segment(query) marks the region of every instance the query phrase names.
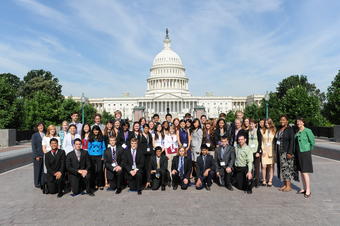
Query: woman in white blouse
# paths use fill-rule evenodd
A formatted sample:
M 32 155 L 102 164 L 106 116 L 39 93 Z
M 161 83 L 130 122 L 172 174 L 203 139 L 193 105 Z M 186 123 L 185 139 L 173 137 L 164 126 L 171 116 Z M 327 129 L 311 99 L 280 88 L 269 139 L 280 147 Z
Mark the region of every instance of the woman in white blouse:
M 47 127 L 47 131 L 45 136 L 43 137 L 42 142 L 42 147 L 43 151 L 45 154 L 49 151 L 51 150 L 50 141 L 51 138 L 56 138 L 58 141 L 58 149 L 60 149 L 60 145 L 61 145 L 60 141 L 60 137 L 58 135 L 57 137 L 56 127 L 53 125 L 51 125 Z

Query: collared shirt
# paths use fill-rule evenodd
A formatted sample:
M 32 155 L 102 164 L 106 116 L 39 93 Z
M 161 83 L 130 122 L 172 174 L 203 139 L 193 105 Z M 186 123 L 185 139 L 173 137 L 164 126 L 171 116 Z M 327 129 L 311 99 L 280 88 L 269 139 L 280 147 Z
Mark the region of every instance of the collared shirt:
M 82 125 L 83 127 L 82 123 L 78 122 L 72 122 L 68 125 L 76 125 L 77 129 L 77 132 L 76 133 L 80 135 L 81 135 L 82 129 Z
M 77 157 L 78 161 L 80 161 L 81 153 L 81 151 L 79 150 L 75 150 L 75 153 Z
M 248 145 L 244 144 L 242 148 L 240 145 L 237 145 L 235 149 L 236 154 L 235 165 L 237 167 L 244 167 L 248 166 L 248 172 L 250 172 L 252 171 L 253 163 L 253 154 L 252 150 Z
M 225 146 L 221 146 L 221 149 L 220 158 L 223 159 L 225 153 L 227 148 L 227 146 L 223 147 Z
M 116 156 L 117 156 L 116 148 L 116 144 L 115 146 L 111 146 L 109 143 L 108 147 L 110 148 L 112 156 L 112 160 L 116 161 L 117 160 Z
M 136 158 L 137 150 L 135 149 L 131 149 L 131 153 L 133 161 L 133 165 L 136 166 Z
M 157 157 L 156 155 L 157 168 L 158 170 L 160 167 L 160 157 Z

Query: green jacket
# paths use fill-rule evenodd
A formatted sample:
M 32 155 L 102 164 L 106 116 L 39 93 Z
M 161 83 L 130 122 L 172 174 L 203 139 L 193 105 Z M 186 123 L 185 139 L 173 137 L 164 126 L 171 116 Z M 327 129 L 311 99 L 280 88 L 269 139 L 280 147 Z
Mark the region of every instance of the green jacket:
M 306 128 L 303 129 L 305 130 L 299 131 L 295 134 L 295 136 L 298 142 L 299 147 L 299 151 L 301 152 L 305 152 L 310 151 L 313 149 L 315 142 L 315 138 L 313 133 L 310 129 Z

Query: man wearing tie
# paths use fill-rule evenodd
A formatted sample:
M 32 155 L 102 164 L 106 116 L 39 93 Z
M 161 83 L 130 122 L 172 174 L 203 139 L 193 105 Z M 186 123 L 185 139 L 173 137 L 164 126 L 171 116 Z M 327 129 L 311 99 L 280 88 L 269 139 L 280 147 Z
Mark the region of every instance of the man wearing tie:
M 94 196 L 94 195 L 90 189 L 90 177 L 89 170 L 91 166 L 90 158 L 86 150 L 81 149 L 81 143 L 82 145 L 81 139 L 77 138 L 74 141 L 74 150 L 67 154 L 66 159 L 66 168 L 69 174 L 69 178 L 73 195 L 74 196 L 80 194 L 86 187 L 86 191 L 89 196 Z
M 58 149 L 58 140 L 55 138 L 51 138 L 50 141 L 51 151 L 47 152 L 45 155 L 45 165 L 47 170 L 46 177 L 47 189 L 49 194 L 54 194 L 58 193 L 57 197 L 59 198 L 63 196 L 63 180 L 65 168 L 65 162 L 66 156 L 64 150 Z
M 143 173 L 144 161 L 145 161 L 144 157 L 144 153 L 142 150 L 138 149 L 138 139 L 136 138 L 132 138 L 130 142 L 130 150 L 128 150 L 124 151 L 123 164 L 124 169 L 127 171 L 127 178 L 130 189 L 131 190 L 137 190 L 139 196 L 140 194 L 141 196 L 143 187 L 142 185 Z
M 150 167 L 150 177 L 148 181 L 152 184 L 151 190 L 158 190 L 161 185 L 161 191 L 165 191 L 165 189 L 169 175 L 168 169 L 168 160 L 166 156 L 162 154 L 162 148 L 158 145 L 155 149 L 155 153 L 156 154 L 151 157 Z
M 186 152 L 184 146 L 180 147 L 177 154 L 173 159 L 171 169 L 172 180 L 173 186 L 173 190 L 175 190 L 179 187 L 177 186 L 180 185 L 182 190 L 186 190 L 188 187 L 190 183 L 190 176 L 192 168 L 192 161 L 186 156 Z
M 206 144 L 202 144 L 201 147 L 201 154 L 197 159 L 197 174 L 196 189 L 200 190 L 204 187 L 209 191 L 212 184 L 212 179 L 215 173 L 215 166 L 216 168 L 215 162 L 213 158 L 208 152 L 208 148 Z
M 235 160 L 235 151 L 234 147 L 228 144 L 228 140 L 227 136 L 223 136 L 222 138 L 221 136 L 221 145 L 217 148 L 215 152 L 216 170 L 217 177 L 219 178 L 220 185 L 225 186 L 228 190 L 232 191 L 233 189 L 231 183 L 231 179 L 233 167 Z
M 123 151 L 122 147 L 117 146 L 116 143 L 117 139 L 113 136 L 109 136 L 109 143 L 108 147 L 105 151 L 104 156 L 104 162 L 106 170 L 106 176 L 112 190 L 116 190 L 116 194 L 117 194 L 121 193 L 122 187 L 122 179 L 123 175 L 122 164 L 122 157 Z

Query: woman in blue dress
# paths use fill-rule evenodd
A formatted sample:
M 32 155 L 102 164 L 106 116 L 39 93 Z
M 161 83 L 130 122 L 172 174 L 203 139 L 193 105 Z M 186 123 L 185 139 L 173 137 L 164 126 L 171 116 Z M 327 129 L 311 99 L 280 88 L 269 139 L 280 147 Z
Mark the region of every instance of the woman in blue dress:
M 191 160 L 191 153 L 190 146 L 191 140 L 190 131 L 187 127 L 186 129 L 186 124 L 185 120 L 180 120 L 179 125 L 180 128 L 177 130 L 177 134 L 179 146 L 184 148 L 186 153 L 190 160 Z

